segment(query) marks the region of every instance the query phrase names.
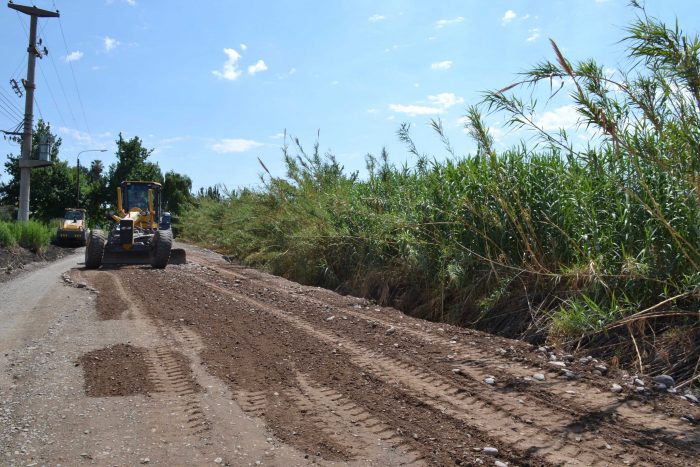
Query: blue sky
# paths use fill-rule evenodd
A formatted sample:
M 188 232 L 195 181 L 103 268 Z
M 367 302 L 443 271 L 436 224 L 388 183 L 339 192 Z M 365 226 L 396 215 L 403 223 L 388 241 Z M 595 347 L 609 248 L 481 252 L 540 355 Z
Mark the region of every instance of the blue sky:
M 38 61 L 35 116 L 43 116 L 63 140 L 61 157 L 73 164 L 79 150 L 106 148 L 108 153 L 83 153 L 82 164 L 99 157 L 108 165 L 114 161 L 116 135 L 140 136 L 164 171 L 173 170 L 191 176 L 195 188 L 221 183 L 231 188 L 258 184 L 259 156 L 274 175 L 284 175 L 280 148 L 285 130 L 311 149 L 319 130 L 322 150 L 333 152 L 348 170 L 364 170 L 364 156 L 386 147 L 394 163 L 413 162 L 395 134 L 401 122 L 411 122 L 418 149 L 443 159 L 445 152 L 428 124 L 431 117 L 441 117 L 457 154 L 468 154 L 474 147 L 459 122 L 466 106 L 478 102 L 483 90 L 503 87 L 517 79 L 517 74 L 540 60 L 554 58 L 547 38 L 553 38 L 571 61 L 593 57 L 613 71 L 628 63 L 620 39 L 635 13 L 624 0 L 421 1 L 317 0 L 259 1 L 35 0 L 37 7 L 61 10 L 61 19 L 40 20 L 39 29 L 50 56 Z M 28 18 L 2 6 L 0 18 L 0 129 L 12 129 L 18 122 L 11 106 L 23 110 L 23 101 L 16 97 L 7 81 L 25 77 Z M 648 1 L 647 12 L 672 23 L 678 16 L 682 28 L 695 35 L 700 29 L 697 0 Z M 565 102 L 557 101 L 539 115 L 549 127 L 574 127 L 575 120 Z M 523 136 L 504 131 L 500 116 L 488 117 L 499 146 L 509 145 Z M 19 146 L 0 140 L 0 154 L 19 153 Z

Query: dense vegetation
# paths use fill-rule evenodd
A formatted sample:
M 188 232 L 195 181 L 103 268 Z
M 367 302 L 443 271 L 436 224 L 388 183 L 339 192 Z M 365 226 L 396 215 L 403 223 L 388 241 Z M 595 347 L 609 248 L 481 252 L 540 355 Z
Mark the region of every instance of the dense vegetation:
M 60 159 L 59 154 L 62 141 L 53 135 L 49 124 L 39 120 L 33 136 L 34 158 L 37 158 L 38 145 L 42 138 L 50 136 L 54 139 L 50 154 L 53 165 L 32 170 L 30 198 L 31 216 L 33 222 L 12 224 L 8 223 L 0 224 L 0 248 L 17 244 L 35 251 L 39 250 L 37 242 L 42 241 L 42 248 L 48 245 L 57 225 L 56 219 L 62 218 L 65 208 L 79 207 L 86 208 L 90 227 L 107 223 L 107 213 L 114 208 L 116 200 L 116 188 L 122 180 L 153 180 L 163 184 L 163 208 L 176 214 L 192 200 L 191 190 L 192 183 L 189 177 L 171 171 L 163 175 L 158 164 L 148 161 L 152 151 L 144 147 L 140 138 L 136 137 L 126 140 L 120 134 L 116 144 L 116 162 L 110 165 L 106 173 L 101 159 L 92 161 L 89 167 L 70 167 L 67 161 Z M 14 218 L 14 207 L 18 205 L 19 189 L 19 156 L 10 154 L 4 165 L 10 181 L 0 184 L 0 204 L 3 208 L 2 215 L 6 221 Z M 78 192 L 78 176 L 81 182 Z
M 54 229 L 52 229 L 45 224 L 36 221 L 20 222 L 10 222 L 0 221 L 0 247 L 7 248 L 15 246 L 19 246 L 40 254 L 48 245 L 54 234 Z
M 367 156 L 367 178 L 345 173 L 331 154 L 322 154 L 318 144 L 308 153 L 296 139 L 284 147 L 287 178 L 265 176 L 263 188 L 222 194 L 214 189 L 199 194 L 197 205 L 184 214 L 183 236 L 236 256 L 246 263 L 301 281 L 368 296 L 425 318 L 449 321 L 540 342 L 549 341 L 572 347 L 587 345 L 645 373 L 668 372 L 689 383 L 700 364 L 700 202 L 700 41 L 639 11 L 639 18 L 629 26 L 625 40 L 631 60 L 629 69 L 610 74 L 593 60 L 570 63 L 553 41 L 554 60 L 538 64 L 517 83 L 486 95 L 482 105 L 467 109 L 467 128 L 479 146 L 476 155 L 457 157 L 438 119 L 432 123 L 449 154 L 444 163 L 419 152 L 411 138 L 409 125 L 401 126 L 399 136 L 419 161 L 414 168 L 393 166 L 384 152 L 379 158 Z M 548 132 L 537 123 L 537 103 L 520 97 L 524 90 L 541 88 L 552 94 L 567 92 L 590 139 L 584 148 L 566 131 Z M 482 111 L 504 114 L 512 127 L 534 133 L 535 144 L 522 144 L 498 153 L 482 117 Z

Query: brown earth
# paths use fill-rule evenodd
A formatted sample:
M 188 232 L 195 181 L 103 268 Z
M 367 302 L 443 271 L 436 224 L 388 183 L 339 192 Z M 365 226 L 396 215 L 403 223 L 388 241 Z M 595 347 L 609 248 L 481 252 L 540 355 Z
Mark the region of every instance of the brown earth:
M 154 386 L 148 377 L 148 365 L 145 359 L 146 353 L 143 349 L 137 348 L 127 344 L 118 344 L 107 348 L 93 351 L 83 355 L 79 360 L 84 372 L 84 384 L 85 392 L 88 396 L 95 397 L 124 396 L 139 394 L 147 394 L 154 391 Z
M 570 375 L 550 363 L 548 353 L 519 342 L 464 329 L 412 319 L 393 309 L 376 307 L 366 301 L 300 285 L 250 269 L 233 265 L 208 252 L 189 250 L 189 264 L 158 270 L 134 266 L 111 271 L 79 272 L 100 291 L 100 303 L 123 303 L 128 289 L 128 300 L 159 325 L 191 336 L 205 369 L 228 385 L 236 402 L 251 416 L 261 418 L 276 438 L 306 453 L 331 461 L 350 461 L 370 457 L 377 439 L 389 447 L 395 463 L 470 464 L 485 460 L 483 447 L 497 447 L 499 461 L 529 465 L 602 464 L 689 465 L 700 455 L 700 435 L 695 424 L 700 412 L 686 401 L 650 390 L 636 392 L 621 372 L 610 369 L 608 377 L 594 374 L 595 362 L 579 363 L 578 356 L 558 356 Z M 615 382 L 625 389 L 619 395 L 610 391 Z M 107 287 L 106 275 L 121 285 Z M 544 382 L 533 378 L 535 372 L 544 375 Z M 496 384 L 486 383 L 491 376 Z
M 21 430 L 8 434 L 18 447 L 6 450 L 10 465 L 37 463 L 75 465 L 133 465 L 140 462 L 161 465 L 458 465 L 664 465 L 694 465 L 700 455 L 699 409 L 695 403 L 653 388 L 653 382 L 641 376 L 645 387 L 633 384 L 633 376 L 600 362 L 466 329 L 422 321 L 365 300 L 305 286 L 227 262 L 212 252 L 188 247 L 188 263 L 159 270 L 138 266 L 90 271 L 80 268 L 71 269 L 68 292 L 55 291 L 49 300 L 74 301 L 54 295 L 78 295 L 76 312 L 66 314 L 60 331 L 44 345 L 32 344 L 37 366 L 28 365 L 24 353 L 9 360 L 17 394 L 9 398 L 8 407 L 23 407 L 25 421 L 46 415 L 46 426 L 27 439 L 49 439 L 39 447 L 28 448 Z M 20 397 L 37 377 L 47 386 L 54 379 L 61 382 L 50 396 Z M 100 388 L 102 397 L 87 397 L 70 390 L 77 380 L 87 388 Z M 51 357 L 62 352 L 81 365 L 75 369 Z M 13 413 L 6 418 L 18 427 L 24 426 Z M 621 385 L 620 393 L 611 391 L 614 383 Z
M 27 249 L 17 246 L 6 248 L 0 247 L 0 283 L 8 281 L 24 270 L 28 268 L 40 266 L 43 263 L 56 260 L 74 253 L 75 248 L 64 248 L 53 245 L 48 245 L 45 250 L 38 252 L 33 252 Z

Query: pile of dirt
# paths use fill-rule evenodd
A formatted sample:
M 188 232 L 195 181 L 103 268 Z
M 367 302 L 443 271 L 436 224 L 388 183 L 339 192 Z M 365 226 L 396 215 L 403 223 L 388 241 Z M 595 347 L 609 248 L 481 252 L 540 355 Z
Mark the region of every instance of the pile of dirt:
M 53 245 L 49 245 L 45 250 L 38 252 L 33 252 L 27 249 L 17 246 L 6 248 L 0 248 L 0 283 L 9 280 L 21 271 L 28 265 L 33 263 L 53 261 L 74 253 L 76 248 L 64 248 Z
M 148 376 L 148 365 L 145 358 L 146 350 L 126 344 L 118 344 L 113 346 L 93 351 L 83 355 L 79 360 L 79 364 L 83 367 L 84 375 L 84 387 L 87 395 L 93 397 L 123 396 L 139 394 L 147 394 L 154 391 L 155 387 Z

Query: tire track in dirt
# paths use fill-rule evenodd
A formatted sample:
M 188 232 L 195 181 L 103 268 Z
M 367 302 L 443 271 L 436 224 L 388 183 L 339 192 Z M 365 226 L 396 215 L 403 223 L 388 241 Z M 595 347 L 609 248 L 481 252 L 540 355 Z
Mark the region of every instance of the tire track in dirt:
M 171 421 L 176 429 L 161 430 L 161 436 L 168 436 L 172 442 L 181 438 L 183 434 L 195 436 L 203 433 L 210 428 L 201 407 L 198 393 L 201 389 L 194 380 L 189 369 L 189 363 L 184 357 L 165 346 L 151 348 L 145 359 L 149 364 L 149 378 L 154 384 L 155 392 L 152 396 L 170 408 Z M 153 424 L 156 429 L 162 429 L 162 424 L 159 424 L 160 414 L 155 417 Z
M 134 315 L 133 310 L 133 305 L 128 302 L 125 298 L 127 295 L 117 278 L 114 274 L 108 271 L 91 271 L 74 269 L 70 271 L 75 283 L 83 282 L 88 284 L 94 289 L 99 291 L 96 300 L 96 305 L 98 313 L 98 317 L 102 320 L 109 320 L 132 319 Z
M 536 455 L 554 464 L 565 464 L 574 460 L 582 465 L 590 465 L 616 463 L 623 461 L 635 463 L 642 460 L 628 455 L 624 448 L 610 446 L 608 450 L 604 441 L 596 437 L 583 435 L 576 437 L 566 427 L 575 425 L 576 419 L 549 410 L 545 407 L 529 406 L 525 416 L 534 418 L 531 423 L 517 416 L 522 410 L 508 398 L 503 398 L 494 391 L 489 391 L 487 398 L 477 394 L 466 394 L 463 388 L 448 379 L 406 363 L 373 352 L 333 333 L 318 328 L 301 318 L 242 294 L 208 282 L 192 274 L 193 281 L 218 293 L 228 295 L 283 320 L 326 344 L 340 348 L 353 364 L 370 372 L 388 384 L 399 384 L 402 390 L 429 406 L 467 424 L 476 431 L 485 432 L 517 451 Z M 653 461 L 646 465 L 654 465 Z
M 618 429 L 621 424 L 638 438 L 649 444 L 660 441 L 679 448 L 692 450 L 700 454 L 700 432 L 688 429 L 687 423 L 655 411 L 653 407 L 632 401 L 623 400 L 612 394 L 604 392 L 579 380 L 563 380 L 562 373 L 523 364 L 490 352 L 471 340 L 467 344 L 451 340 L 445 336 L 409 327 L 408 323 L 403 323 L 380 316 L 345 308 L 341 309 L 318 298 L 299 294 L 298 297 L 307 303 L 321 307 L 331 306 L 333 311 L 364 320 L 378 321 L 387 328 L 394 327 L 396 334 L 404 333 L 429 345 L 441 344 L 453 354 L 452 362 L 443 364 L 446 372 L 451 371 L 477 381 L 482 381 L 489 376 L 506 372 L 512 377 L 521 378 L 531 389 L 521 394 L 536 398 L 554 409 L 571 412 L 575 411 L 591 413 L 590 422 L 609 425 L 613 429 Z M 239 281 L 251 281 L 251 277 L 221 266 L 209 264 L 209 270 L 222 273 Z M 261 273 L 255 270 L 245 269 L 252 276 L 266 285 L 286 294 L 291 292 L 270 281 Z M 543 383 L 532 379 L 533 373 L 543 373 L 546 379 Z M 210 259 L 202 257 L 205 262 L 211 263 Z M 472 331 L 465 330 L 467 336 Z
M 201 355 L 201 362 L 207 364 L 207 369 L 229 384 L 235 398 L 248 414 L 265 420 L 269 429 L 283 441 L 315 456 L 320 454 L 322 459 L 364 465 L 371 463 L 371 459 L 358 459 L 359 453 L 375 447 L 366 445 L 363 439 L 372 439 L 372 434 L 349 438 L 336 436 L 327 430 L 328 423 L 317 421 L 344 411 L 342 407 L 310 412 L 299 401 L 299 393 L 304 400 L 308 398 L 297 377 L 297 368 L 303 368 L 310 385 L 334 391 L 393 430 L 380 436 L 391 439 L 384 441 L 386 461 L 375 465 L 398 465 L 419 462 L 424 455 L 426 464 L 443 465 L 455 462 L 470 463 L 484 456 L 480 452 L 483 446 L 500 446 L 499 459 L 507 461 L 526 460 L 529 465 L 549 465 L 536 455 L 501 447 L 494 438 L 448 416 L 392 384 L 381 381 L 359 367 L 348 363 L 341 353 L 331 353 L 325 341 L 309 337 L 306 332 L 227 294 L 212 294 L 209 288 L 177 270 L 152 283 L 156 300 L 161 305 L 144 308 L 150 315 L 158 317 L 164 324 L 181 323 L 200 334 L 206 346 Z M 122 277 L 131 284 L 142 283 L 148 276 L 146 271 L 132 271 Z M 360 415 L 346 423 L 360 422 L 366 416 Z M 197 306 L 176 306 L 185 300 Z M 185 290 L 181 286 L 184 282 L 190 286 Z
M 401 465 L 410 465 L 421 466 L 423 457 L 421 453 L 409 445 L 405 437 L 338 392 L 331 388 L 315 382 L 309 374 L 297 373 L 297 388 L 287 390 L 288 394 L 302 410 L 315 413 L 316 422 L 326 434 L 350 446 L 354 457 L 363 461 L 384 466 L 389 458 L 394 461 L 398 458 Z M 392 449 L 391 456 L 387 458 L 386 449 Z
M 190 436 L 195 439 L 209 429 L 209 424 L 202 410 L 198 394 L 201 390 L 190 370 L 190 364 L 186 357 L 165 345 L 158 345 L 149 349 L 145 356 L 145 360 L 148 365 L 148 377 L 155 389 L 151 396 L 162 407 L 167 407 L 168 411 L 167 415 L 157 410 L 148 414 L 148 423 L 153 426 L 152 430 L 168 443 L 180 442 L 183 436 Z M 77 277 L 87 281 L 98 291 L 97 314 L 103 319 L 118 319 L 141 320 L 146 322 L 155 329 L 164 329 L 164 327 L 145 315 L 131 294 L 127 293 L 116 271 L 86 271 L 74 270 Z M 177 336 L 191 347 L 201 346 L 197 336 L 178 326 L 176 330 Z M 171 337 L 166 333 L 163 338 L 171 341 L 179 339 Z M 170 423 L 163 423 L 164 418 L 168 419 Z

